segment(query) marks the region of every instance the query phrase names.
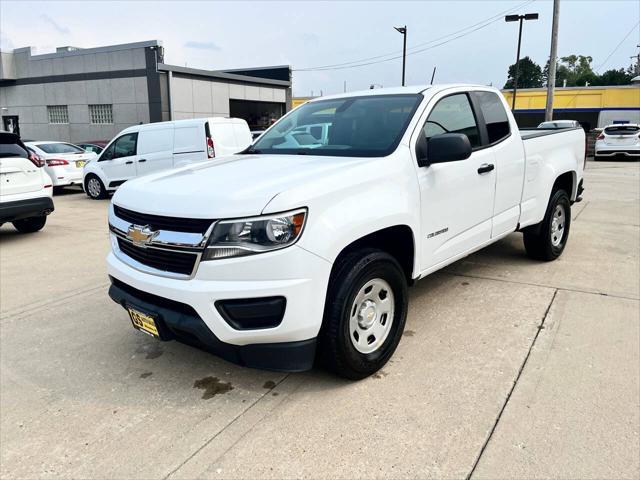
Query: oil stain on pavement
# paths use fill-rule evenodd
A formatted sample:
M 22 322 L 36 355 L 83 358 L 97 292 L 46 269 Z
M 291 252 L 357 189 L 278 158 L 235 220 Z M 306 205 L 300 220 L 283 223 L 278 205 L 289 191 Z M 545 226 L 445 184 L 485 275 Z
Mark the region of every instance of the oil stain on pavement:
M 208 376 L 194 382 L 193 388 L 196 388 L 204 390 L 202 397 L 202 399 L 209 399 L 213 397 L 218 394 L 224 394 L 230 391 L 234 388 L 231 383 L 227 382 L 222 382 L 216 377 Z

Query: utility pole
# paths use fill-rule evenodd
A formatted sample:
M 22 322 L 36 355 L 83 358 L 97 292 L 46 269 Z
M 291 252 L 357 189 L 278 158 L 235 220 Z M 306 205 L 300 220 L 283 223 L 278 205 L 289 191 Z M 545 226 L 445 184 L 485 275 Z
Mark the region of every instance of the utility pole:
M 505 21 L 510 22 L 519 21 L 519 32 L 517 50 L 517 54 L 515 68 L 514 83 L 512 103 L 512 110 L 516 109 L 515 108 L 515 104 L 519 71 L 519 65 L 523 20 L 537 20 L 539 16 L 536 12 L 531 14 L 519 15 L 509 15 L 505 16 Z
M 394 27 L 394 29 L 403 35 L 403 51 L 402 74 L 402 86 L 405 86 L 405 78 L 406 56 L 406 47 L 407 33 L 407 29 L 406 25 L 403 27 Z
M 346 80 L 344 80 L 344 84 L 343 88 L 344 86 L 343 90 L 345 94 L 347 90 L 347 84 Z
M 558 36 L 559 20 L 560 0 L 554 0 L 551 41 L 549 65 L 547 83 L 547 92 L 545 114 L 545 121 L 549 121 L 553 120 L 553 105 L 556 76 L 557 46 Z

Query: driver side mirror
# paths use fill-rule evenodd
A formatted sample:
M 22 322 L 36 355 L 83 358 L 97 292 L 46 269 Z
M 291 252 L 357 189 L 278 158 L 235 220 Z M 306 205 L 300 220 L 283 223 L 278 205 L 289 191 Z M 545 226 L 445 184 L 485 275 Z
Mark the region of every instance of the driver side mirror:
M 431 137 L 428 141 L 424 135 L 420 134 L 416 147 L 416 154 L 419 167 L 428 166 L 435 163 L 442 163 L 465 160 L 470 157 L 472 150 L 470 142 L 468 138 L 465 134 L 455 133 L 444 133 Z

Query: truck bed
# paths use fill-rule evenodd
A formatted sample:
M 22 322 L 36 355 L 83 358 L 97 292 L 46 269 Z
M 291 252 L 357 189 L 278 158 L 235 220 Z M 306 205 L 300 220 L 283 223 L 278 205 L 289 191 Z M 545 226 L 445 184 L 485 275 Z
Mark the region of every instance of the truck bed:
M 533 128 L 521 128 L 519 129 L 522 140 L 526 140 L 543 136 L 558 134 L 576 130 L 581 130 L 581 128 L 576 127 L 574 128 L 553 129 Z

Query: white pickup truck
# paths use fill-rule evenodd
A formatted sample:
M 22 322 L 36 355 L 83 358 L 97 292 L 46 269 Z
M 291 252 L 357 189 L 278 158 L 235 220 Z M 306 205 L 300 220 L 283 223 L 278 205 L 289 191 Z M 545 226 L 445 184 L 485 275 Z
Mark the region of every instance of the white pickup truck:
M 413 282 L 516 231 L 523 232 L 526 252 L 536 260 L 553 260 L 562 254 L 568 240 L 572 204 L 581 198 L 586 139 L 581 129 L 520 131 L 499 90 L 483 86 L 443 85 L 372 90 L 312 100 L 287 114 L 242 153 L 133 180 L 122 186 L 113 198 L 108 217 L 112 250 L 107 258 L 111 298 L 127 309 L 134 327 L 162 340 L 176 339 L 206 349 L 241 365 L 284 371 L 301 371 L 311 368 L 315 359 L 339 375 L 356 380 L 372 374 L 388 361 L 401 339 L 407 313 L 407 287 Z

